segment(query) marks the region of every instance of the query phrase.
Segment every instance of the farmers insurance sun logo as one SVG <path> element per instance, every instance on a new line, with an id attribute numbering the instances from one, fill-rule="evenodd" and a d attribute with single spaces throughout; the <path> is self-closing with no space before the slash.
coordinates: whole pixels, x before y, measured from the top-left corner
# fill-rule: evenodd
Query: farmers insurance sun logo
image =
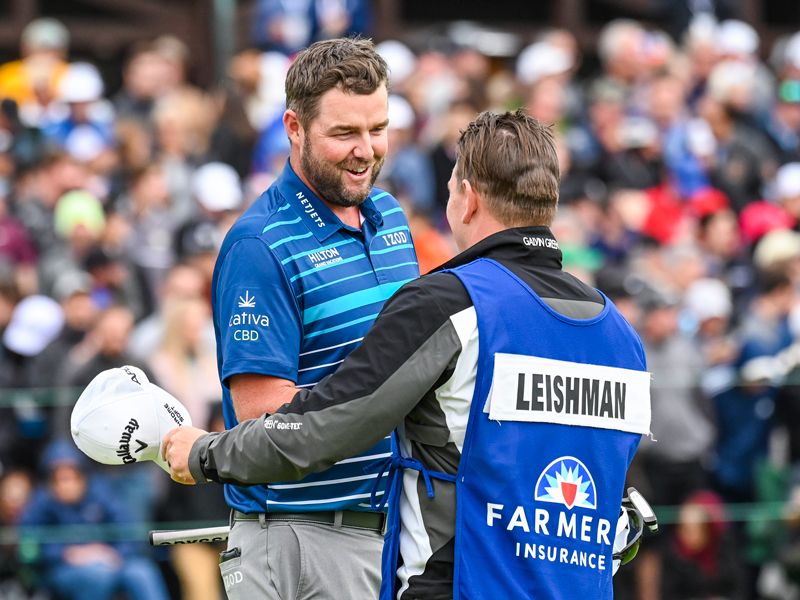
<path id="1" fill-rule="evenodd" d="M 551 462 L 542 472 L 537 481 L 535 489 L 535 500 L 545 502 L 561 504 L 570 509 L 576 507 L 596 509 L 597 503 L 595 483 L 589 471 L 581 461 L 573 457 L 563 456 Z"/>

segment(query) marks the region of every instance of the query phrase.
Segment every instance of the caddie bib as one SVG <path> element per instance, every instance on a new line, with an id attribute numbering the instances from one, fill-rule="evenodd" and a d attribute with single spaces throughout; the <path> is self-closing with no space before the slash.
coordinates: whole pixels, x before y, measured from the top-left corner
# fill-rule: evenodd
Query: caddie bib
<path id="1" fill-rule="evenodd" d="M 612 550 L 626 474 L 641 437 L 650 432 L 650 380 L 640 339 L 607 297 L 603 311 L 592 319 L 576 320 L 557 313 L 512 272 L 493 260 L 480 259 L 451 271 L 467 288 L 476 310 L 479 335 L 479 353 L 475 389 L 458 472 L 456 477 L 427 470 L 417 461 L 394 455 L 389 514 L 397 517 L 402 468 L 418 469 L 425 476 L 456 481 L 455 563 L 453 597 L 457 600 L 529 599 L 534 600 L 602 600 L 612 598 Z M 393 600 L 400 518 L 393 518 L 387 533 L 381 600 Z"/>

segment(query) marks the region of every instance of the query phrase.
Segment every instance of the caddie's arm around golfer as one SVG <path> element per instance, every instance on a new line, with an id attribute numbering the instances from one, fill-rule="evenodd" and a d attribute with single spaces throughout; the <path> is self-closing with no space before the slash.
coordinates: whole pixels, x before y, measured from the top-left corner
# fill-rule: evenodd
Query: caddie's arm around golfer
<path id="1" fill-rule="evenodd" d="M 436 384 L 461 351 L 461 345 L 449 319 L 449 313 L 435 298 L 438 284 L 421 286 L 418 280 L 405 286 L 392 297 L 359 347 L 345 361 L 334 376 L 327 378 L 311 389 L 299 390 L 292 402 L 282 407 L 274 414 L 243 422 L 230 431 L 201 435 L 192 430 L 170 432 L 163 446 L 166 458 L 172 466 L 173 477 L 182 483 L 214 481 L 250 484 L 295 480 L 365 451 L 390 433 Z M 426 306 L 425 320 L 421 318 L 420 306 Z"/>

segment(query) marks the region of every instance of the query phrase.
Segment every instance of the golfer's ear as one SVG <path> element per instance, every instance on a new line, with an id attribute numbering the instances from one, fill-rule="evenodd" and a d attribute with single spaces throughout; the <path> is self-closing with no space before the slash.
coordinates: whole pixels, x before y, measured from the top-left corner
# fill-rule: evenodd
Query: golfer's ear
<path id="1" fill-rule="evenodd" d="M 288 109 L 284 112 L 283 121 L 285 131 L 291 142 L 298 144 L 301 142 L 300 138 L 303 128 L 297 115 L 294 110 Z"/>
<path id="2" fill-rule="evenodd" d="M 463 179 L 462 184 L 465 198 L 464 209 L 462 216 L 462 222 L 468 225 L 478 211 L 479 205 L 482 200 L 476 190 L 467 179 Z"/>

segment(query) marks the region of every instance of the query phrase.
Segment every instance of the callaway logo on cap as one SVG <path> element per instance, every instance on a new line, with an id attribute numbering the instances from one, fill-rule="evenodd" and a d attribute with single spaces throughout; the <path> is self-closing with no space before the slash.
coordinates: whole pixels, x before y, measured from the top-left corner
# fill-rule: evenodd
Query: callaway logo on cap
<path id="1" fill-rule="evenodd" d="M 141 369 L 130 365 L 101 372 L 90 383 L 83 392 L 74 407 L 71 416 L 71 433 L 76 444 L 87 456 L 103 464 L 127 464 L 145 460 L 154 461 L 169 473 L 169 468 L 160 456 L 161 441 L 168 431 L 178 426 L 191 424 L 191 420 L 185 407 L 175 398 L 151 382 Z"/>

